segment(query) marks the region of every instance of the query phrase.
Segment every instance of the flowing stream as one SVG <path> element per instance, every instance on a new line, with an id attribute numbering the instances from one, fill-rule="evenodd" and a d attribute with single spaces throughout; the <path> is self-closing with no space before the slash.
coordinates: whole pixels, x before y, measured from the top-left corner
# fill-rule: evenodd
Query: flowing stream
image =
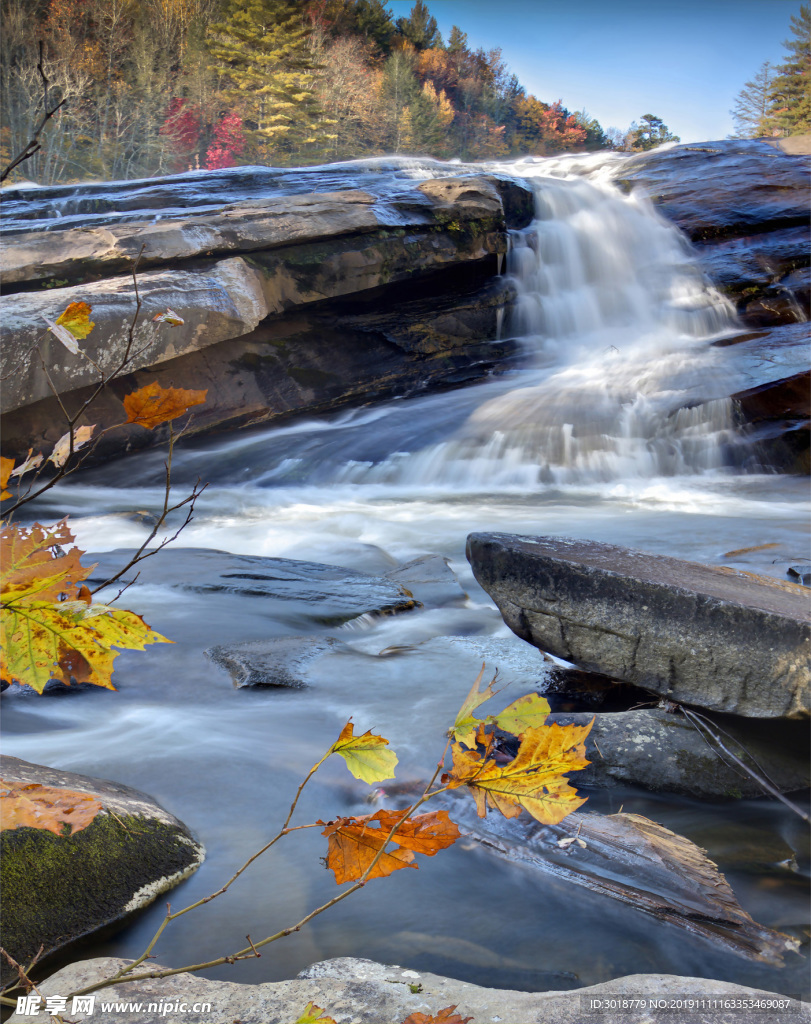
<path id="1" fill-rule="evenodd" d="M 233 689 L 227 675 L 202 654 L 211 644 L 326 632 L 314 619 L 269 617 L 258 597 L 193 593 L 153 583 L 132 585 L 123 600 L 176 643 L 118 657 L 115 692 L 87 690 L 48 695 L 7 694 L 5 751 L 36 762 L 120 781 L 150 793 L 198 833 L 209 853 L 201 870 L 168 896 L 176 909 L 214 890 L 273 833 L 304 774 L 348 720 L 387 736 L 400 757 L 399 780 L 416 780 L 431 774 L 448 724 L 484 660 L 521 694 L 546 671 L 535 651 L 513 636 L 473 579 L 463 555 L 466 535 L 479 529 L 583 537 L 776 575 L 805 553 L 805 483 L 752 466 L 736 432 L 728 394 L 747 385 L 747 368 L 730 348 L 711 343 L 740 331 L 728 303 L 701 279 L 684 240 L 641 196 L 623 196 L 611 183 L 613 164 L 591 160 L 528 160 L 491 169 L 534 183 L 538 219 L 513 237 L 505 268 L 520 292 L 516 309 L 502 331 L 522 339 L 523 363 L 473 386 L 190 443 L 175 455 L 174 480 L 179 493 L 199 476 L 209 482 L 193 522 L 175 543 L 238 553 L 308 559 L 379 573 L 427 552 L 448 557 L 468 598 L 402 616 L 354 621 L 332 631 L 348 648 L 316 663 L 308 689 Z M 807 992 L 807 946 L 782 971 L 739 959 L 588 891 L 495 859 L 473 844 L 460 843 L 442 856 L 370 886 L 254 960 L 211 972 L 227 980 L 277 980 L 327 957 L 355 954 L 503 988 L 570 989 L 625 974 L 658 972 L 717 978 L 789 993 Z M 590 792 L 588 810 L 640 812 L 700 843 L 717 862 L 755 920 L 808 940 L 807 863 L 800 821 L 768 799 L 706 803 L 629 788 Z M 315 830 L 290 837 L 251 868 L 226 896 L 174 923 L 156 949 L 158 961 L 175 965 L 222 956 L 294 922 L 335 893 L 321 862 L 326 843 Z M 154 511 L 162 502 L 163 453 L 152 451 L 82 475 L 52 491 L 36 510 L 39 519 L 69 514 L 81 548 L 97 552 L 140 544 L 148 530 L 130 511 Z M 301 798 L 299 822 L 368 810 L 366 788 L 329 762 Z M 90 939 L 79 955 L 138 955 L 161 920 L 162 901 L 107 939 Z M 396 165 L 402 178 L 461 173 L 458 165 L 410 160 Z M 779 866 L 795 850 L 799 871 Z M 353 169 L 360 178 L 376 166 L 372 160 Z"/>

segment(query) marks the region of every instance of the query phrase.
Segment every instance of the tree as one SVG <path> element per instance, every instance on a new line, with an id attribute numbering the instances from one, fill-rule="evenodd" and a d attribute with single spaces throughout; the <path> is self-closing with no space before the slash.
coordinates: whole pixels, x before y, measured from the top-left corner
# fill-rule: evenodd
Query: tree
<path id="1" fill-rule="evenodd" d="M 771 88 L 775 74 L 769 61 L 764 61 L 753 80 L 747 82 L 736 98 L 734 108 L 730 111 L 736 130 L 729 138 L 756 138 L 770 134 L 768 125 L 772 103 L 771 98 Z"/>
<path id="2" fill-rule="evenodd" d="M 597 119 L 591 117 L 584 109 L 573 115 L 578 125 L 585 130 L 584 148 L 588 151 L 612 148 L 612 141 L 610 137 L 602 128 Z"/>
<path id="3" fill-rule="evenodd" d="M 667 142 L 680 142 L 680 138 L 670 133 L 668 128 L 661 119 L 651 114 L 644 114 L 641 119 L 641 123 L 634 122 L 630 129 L 630 149 L 635 152 L 648 150 Z"/>
<path id="4" fill-rule="evenodd" d="M 774 133 L 784 135 L 796 135 L 811 132 L 811 4 L 801 4 L 799 16 L 791 16 L 791 29 L 795 38 L 783 41 L 788 53 L 784 62 L 776 67 L 777 74 L 772 83 L 770 91 L 771 105 L 768 127 Z"/>
<path id="5" fill-rule="evenodd" d="M 406 40 L 418 51 L 443 45 L 436 20 L 430 13 L 424 0 L 416 0 L 408 18 L 398 18 L 396 24 L 397 33 Z"/>
<path id="6" fill-rule="evenodd" d="M 309 30 L 302 20 L 300 5 L 294 0 L 227 0 L 223 10 L 223 20 L 209 25 L 207 39 L 215 70 L 224 82 L 221 97 L 246 122 L 247 158 L 263 162 L 282 153 L 289 154 L 327 142 L 327 123 L 312 89 L 316 71 L 307 43 Z"/>
<path id="7" fill-rule="evenodd" d="M 517 143 L 524 152 L 537 155 L 546 155 L 578 149 L 582 147 L 586 137 L 586 130 L 578 124 L 576 118 L 567 111 L 559 100 L 549 106 L 531 95 L 519 99 L 516 104 L 517 122 Z"/>

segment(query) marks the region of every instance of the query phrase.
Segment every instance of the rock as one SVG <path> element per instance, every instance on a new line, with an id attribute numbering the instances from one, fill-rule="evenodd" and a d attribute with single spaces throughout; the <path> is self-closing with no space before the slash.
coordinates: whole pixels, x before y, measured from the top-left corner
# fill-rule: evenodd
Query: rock
<path id="1" fill-rule="evenodd" d="M 808 474 L 811 469 L 811 411 L 809 407 L 809 390 L 811 386 L 811 371 L 806 371 L 735 393 L 732 397 L 737 404 L 742 418 L 754 428 L 746 440 L 755 444 L 761 463 L 779 471 Z"/>
<path id="2" fill-rule="evenodd" d="M 47 830 L 25 827 L 2 831 L 2 881 L 4 912 L 4 946 L 19 963 L 30 963 L 42 943 L 45 956 L 77 939 L 120 920 L 149 903 L 197 870 L 206 852 L 183 824 L 145 794 L 118 783 L 40 766 L 10 756 L 0 757 L 0 771 L 4 780 L 94 794 L 104 808 L 87 827 L 69 836 L 59 836 Z M 15 975 L 5 960 L 1 970 L 4 981 Z"/>
<path id="3" fill-rule="evenodd" d="M 729 140 L 698 146 L 684 145 L 635 157 L 618 172 L 620 184 L 626 188 L 643 187 L 661 212 L 685 231 L 696 246 L 698 261 L 711 280 L 734 302 L 747 323 L 760 326 L 807 319 L 808 291 L 805 275 L 795 281 L 794 274 L 810 265 L 807 238 L 807 194 L 811 176 L 805 148 L 776 144 L 774 140 Z"/>
<path id="4" fill-rule="evenodd" d="M 346 645 L 332 637 L 319 638 L 309 637 L 281 637 L 259 641 L 250 641 L 213 647 L 206 650 L 205 654 L 213 661 L 229 672 L 236 687 L 273 686 L 300 688 L 307 685 L 306 668 L 309 664 L 331 650 L 347 650 Z"/>
<path id="5" fill-rule="evenodd" d="M 571 781 L 578 786 L 609 787 L 628 782 L 656 792 L 674 792 L 700 798 L 735 798 L 761 796 L 766 792 L 756 781 L 735 766 L 720 750 L 717 755 L 696 727 L 685 716 L 657 709 L 642 709 L 613 713 L 552 714 L 549 719 L 562 725 L 587 725 L 594 717 L 594 724 L 586 741 L 587 755 L 592 765 L 573 776 Z M 780 792 L 788 793 L 808 788 L 811 783 L 807 729 L 803 722 L 754 722 L 729 716 L 707 716 L 716 732 L 721 728 L 723 744 L 761 775 L 765 775 Z"/>
<path id="6" fill-rule="evenodd" d="M 750 717 L 803 717 L 811 711 L 809 660 L 811 637 L 807 596 L 798 586 L 730 569 L 708 566 L 591 541 L 498 534 L 473 534 L 468 537 L 467 555 L 479 584 L 492 596 L 509 628 L 531 644 L 583 667 L 648 689 L 679 702 Z"/>
<path id="7" fill-rule="evenodd" d="M 386 578 L 404 587 L 425 607 L 439 607 L 462 604 L 467 598 L 445 557 L 434 554 L 420 556 L 384 574 Z"/>
<path id="8" fill-rule="evenodd" d="M 203 593 L 224 593 L 265 599 L 269 615 L 285 621 L 303 617 L 322 625 L 337 625 L 363 614 L 392 614 L 413 609 L 419 605 L 405 589 L 389 580 L 344 568 L 305 561 L 238 555 L 212 549 L 174 547 L 161 552 L 160 558 L 146 560 L 123 576 L 120 583 L 133 581 L 137 573 L 139 584 L 152 582 Z M 117 549 L 111 552 L 87 556 L 87 560 L 97 562 L 89 582 L 97 584 L 113 576 L 135 554 L 135 549 Z"/>
<path id="9" fill-rule="evenodd" d="M 623 997 L 646 1000 L 775 998 L 775 994 L 715 980 L 651 974 L 632 975 L 572 992 L 526 992 L 486 988 L 449 978 L 353 958 L 338 958 L 311 965 L 292 981 L 252 984 L 212 980 L 193 973 L 114 986 L 96 993 L 96 1001 L 139 1003 L 153 1010 L 106 1010 L 103 1024 L 155 1024 L 156 1019 L 167 1019 L 165 1007 L 187 1003 L 182 1018 L 184 1024 L 261 1024 L 297 1020 L 311 1001 L 321 1008 L 339 1024 L 391 1024 L 417 1012 L 432 1015 L 453 1004 L 462 1017 L 472 1016 L 477 1024 L 493 1021 L 527 1024 L 631 1024 L 627 1009 L 616 1010 L 598 1003 L 599 1010 L 591 1011 L 591 1000 L 613 1000 Z M 38 986 L 43 995 L 64 995 L 111 976 L 128 963 L 111 957 L 70 964 Z M 758 1024 L 780 1024 L 803 1019 L 809 1005 L 793 1002 L 787 1007 L 760 1010 L 757 1015 Z M 714 1009 L 701 1012 L 701 1024 L 730 1024 L 729 1012 Z M 696 1024 L 696 1013 L 668 1009 L 668 1024 Z M 7 1024 L 50 1024 L 50 1015 L 26 1016 L 14 1013 Z M 654 1017 L 635 1014 L 634 1019 L 644 1024 Z M 153 962 L 149 967 L 156 972 L 162 968 Z M 203 1008 L 193 1009 L 194 1004 L 208 1004 Z"/>
<path id="10" fill-rule="evenodd" d="M 811 563 L 800 563 L 788 567 L 787 571 L 787 575 L 795 580 L 805 586 L 811 586 Z"/>
<path id="11" fill-rule="evenodd" d="M 509 861 L 558 877 L 634 907 L 640 911 L 749 959 L 783 967 L 784 954 L 800 950 L 798 940 L 757 923 L 738 903 L 729 884 L 703 850 L 688 839 L 641 815 L 625 813 L 607 815 L 573 812 L 557 825 L 544 825 L 528 818 L 507 819 L 494 812 L 480 820 L 471 801 L 462 797 L 448 801 L 453 821 L 467 834 Z"/>

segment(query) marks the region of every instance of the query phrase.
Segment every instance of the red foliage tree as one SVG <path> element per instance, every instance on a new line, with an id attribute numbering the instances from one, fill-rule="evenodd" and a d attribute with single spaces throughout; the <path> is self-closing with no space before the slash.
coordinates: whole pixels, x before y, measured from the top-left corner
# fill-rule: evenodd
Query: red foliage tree
<path id="1" fill-rule="evenodd" d="M 165 119 L 158 133 L 171 144 L 172 156 L 170 164 L 172 170 L 178 172 L 190 168 L 195 152 L 199 147 L 201 132 L 201 118 L 199 109 L 195 106 L 187 104 L 186 100 L 177 97 L 171 100 Z"/>
<path id="2" fill-rule="evenodd" d="M 214 129 L 214 142 L 208 149 L 206 154 L 205 167 L 210 170 L 232 167 L 236 165 L 236 160 L 244 150 L 246 143 L 242 119 L 234 112 L 223 116 Z"/>

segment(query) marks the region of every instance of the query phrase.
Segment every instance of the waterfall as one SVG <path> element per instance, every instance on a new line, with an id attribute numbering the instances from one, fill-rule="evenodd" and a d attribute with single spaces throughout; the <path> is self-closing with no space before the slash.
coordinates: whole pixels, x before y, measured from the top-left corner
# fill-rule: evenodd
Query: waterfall
<path id="1" fill-rule="evenodd" d="M 525 346 L 528 368 L 482 389 L 483 400 L 449 436 L 430 446 L 398 452 L 378 461 L 348 461 L 335 474 L 343 482 L 442 484 L 461 487 L 518 486 L 686 474 L 722 467 L 725 445 L 733 431 L 731 403 L 725 394 L 719 354 L 709 342 L 735 329 L 733 307 L 701 278 L 681 232 L 661 218 L 645 198 L 622 195 L 608 180 L 599 164 L 591 178 L 569 174 L 564 162 L 528 161 L 493 168 L 524 177 L 535 189 L 536 215 L 530 227 L 512 233 L 506 268 L 519 295 L 507 329 Z"/>

